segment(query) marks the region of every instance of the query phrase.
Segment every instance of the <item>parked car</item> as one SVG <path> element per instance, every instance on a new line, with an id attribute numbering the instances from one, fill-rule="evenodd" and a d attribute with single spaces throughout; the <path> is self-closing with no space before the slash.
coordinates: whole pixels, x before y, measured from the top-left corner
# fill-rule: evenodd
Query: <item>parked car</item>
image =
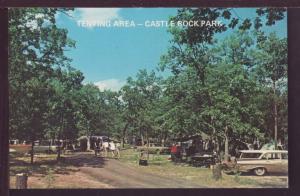
<path id="1" fill-rule="evenodd" d="M 258 176 L 262 176 L 266 174 L 267 173 L 282 173 L 287 174 L 288 172 L 288 151 L 282 150 L 242 150 L 241 153 L 240 157 L 233 162 L 233 160 L 230 162 L 224 163 L 224 169 L 225 173 L 230 173 L 234 171 L 243 172 L 252 172 Z"/>
<path id="2" fill-rule="evenodd" d="M 58 149 L 58 144 L 57 146 L 55 142 L 52 143 L 49 139 L 49 141 L 47 140 L 38 140 L 34 142 L 34 153 L 56 153 Z M 29 154 L 30 152 L 32 150 L 29 150 Z"/>

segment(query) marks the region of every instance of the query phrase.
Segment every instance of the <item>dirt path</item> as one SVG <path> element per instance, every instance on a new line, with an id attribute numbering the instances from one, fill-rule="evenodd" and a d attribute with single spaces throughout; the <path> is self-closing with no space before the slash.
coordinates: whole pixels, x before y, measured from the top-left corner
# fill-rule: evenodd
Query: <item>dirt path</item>
<path id="1" fill-rule="evenodd" d="M 99 157 L 95 157 L 92 152 L 82 152 L 78 153 L 65 154 L 60 163 L 51 157 L 42 156 L 36 157 L 36 164 L 32 166 L 29 162 L 28 157 L 10 160 L 10 183 L 11 189 L 15 187 L 15 173 L 29 172 L 28 185 L 29 188 L 96 188 L 100 189 L 107 188 L 229 188 L 233 187 L 238 188 L 286 188 L 288 184 L 288 180 L 287 176 L 276 175 L 258 176 L 248 175 L 232 176 L 224 175 L 222 181 L 214 181 L 211 177 L 211 171 L 192 168 L 185 168 L 185 166 L 163 165 L 166 167 L 147 167 L 130 164 L 114 159 Z M 176 173 L 172 172 L 176 169 Z"/>
<path id="2" fill-rule="evenodd" d="M 72 157 L 66 158 L 66 162 L 74 165 L 79 166 L 80 171 L 77 173 L 82 173 L 92 179 L 92 178 L 106 185 L 111 188 L 204 188 L 196 184 L 184 180 L 174 179 L 152 174 L 144 171 L 138 170 L 134 167 L 126 165 L 118 160 L 106 158 L 97 157 L 97 158 L 90 154 L 79 154 Z M 141 165 L 136 167 L 142 167 Z"/>

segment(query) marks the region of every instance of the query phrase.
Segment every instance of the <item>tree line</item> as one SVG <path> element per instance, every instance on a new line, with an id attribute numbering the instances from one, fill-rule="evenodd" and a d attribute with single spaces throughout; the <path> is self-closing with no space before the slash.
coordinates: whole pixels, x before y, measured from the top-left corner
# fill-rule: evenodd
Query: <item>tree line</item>
<path id="1" fill-rule="evenodd" d="M 204 133 L 215 139 L 221 146 L 220 150 L 228 154 L 228 144 L 235 139 L 250 142 L 258 139 L 263 142 L 274 140 L 276 147 L 278 139 L 287 142 L 287 39 L 278 37 L 275 32 L 267 33 L 263 29 L 283 19 L 286 11 L 280 8 L 256 8 L 256 17 L 241 19 L 233 9 L 213 8 L 186 8 L 178 9 L 177 14 L 169 19 L 173 21 L 188 20 L 213 20 L 222 19 L 226 21 L 223 26 L 213 27 L 171 27 L 167 30 L 171 35 L 170 46 L 165 54 L 162 54 L 158 68 L 160 72 L 170 71 L 167 77 L 159 77 L 156 71 L 139 70 L 135 77 L 128 77 L 126 83 L 119 91 L 115 92 L 109 90 L 101 91 L 93 84 L 83 84 L 84 76 L 82 72 L 71 66 L 72 60 L 65 55 L 65 51 L 75 48 L 76 42 L 68 37 L 68 30 L 56 26 L 56 13 L 68 15 L 73 10 L 54 8 L 24 8 L 9 10 L 9 80 L 10 138 L 32 141 L 32 147 L 37 139 L 65 139 L 74 140 L 83 135 L 106 135 L 117 138 L 124 144 L 128 136 L 135 136 L 149 142 L 149 138 L 155 138 L 166 141 L 171 138 Z M 217 39 L 217 36 L 230 30 L 234 32 L 228 36 Z"/>

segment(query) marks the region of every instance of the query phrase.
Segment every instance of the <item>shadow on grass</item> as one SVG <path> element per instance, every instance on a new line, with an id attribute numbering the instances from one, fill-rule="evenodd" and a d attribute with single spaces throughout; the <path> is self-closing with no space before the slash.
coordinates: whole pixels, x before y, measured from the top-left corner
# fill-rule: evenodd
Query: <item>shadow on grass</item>
<path id="1" fill-rule="evenodd" d="M 87 167 L 102 168 L 104 167 L 106 160 L 102 157 L 97 156 L 97 157 L 92 154 L 83 154 L 77 153 L 72 156 L 68 157 L 64 157 L 61 162 L 65 164 L 77 167 L 81 167 L 83 166 Z"/>
<path id="2" fill-rule="evenodd" d="M 30 175 L 34 174 L 43 175 L 43 176 L 48 175 L 51 170 L 56 174 L 61 174 L 68 175 L 72 172 L 75 172 L 81 170 L 77 167 L 83 167 L 81 166 L 90 167 L 102 168 L 105 163 L 105 159 L 101 157 L 96 157 L 91 154 L 84 154 L 76 153 L 76 154 L 65 156 L 67 157 L 61 157 L 60 161 L 57 161 L 55 158 L 50 160 L 43 160 L 41 157 L 32 164 L 28 161 L 17 159 L 19 157 L 10 157 L 10 165 L 9 163 L 10 171 L 10 176 L 14 176 L 18 173 L 26 173 Z"/>
<path id="3" fill-rule="evenodd" d="M 245 176 L 255 176 L 255 181 L 258 186 L 270 188 L 287 188 L 288 186 L 288 182 L 287 177 L 289 177 L 285 174 L 281 173 L 267 173 L 267 174 L 263 176 L 259 176 L 251 175 L 242 175 Z"/>
<path id="4" fill-rule="evenodd" d="M 267 173 L 263 176 L 258 176 L 256 175 L 252 172 L 244 172 L 239 175 L 241 176 L 248 176 L 263 177 L 261 178 L 269 176 L 270 177 L 274 176 L 278 176 L 287 177 L 288 175 L 284 173 L 277 173 L 273 172 L 271 173 Z"/>

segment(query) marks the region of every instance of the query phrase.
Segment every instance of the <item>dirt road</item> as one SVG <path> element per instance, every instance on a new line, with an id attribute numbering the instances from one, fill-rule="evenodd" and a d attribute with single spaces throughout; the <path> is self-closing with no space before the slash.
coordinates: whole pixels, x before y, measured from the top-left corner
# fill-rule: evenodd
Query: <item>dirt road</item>
<path id="1" fill-rule="evenodd" d="M 24 172 L 29 173 L 28 184 L 28 188 L 96 188 L 100 189 L 105 188 L 234 188 L 287 188 L 288 182 L 287 176 L 273 175 L 259 176 L 247 175 L 236 176 L 230 175 L 223 175 L 222 180 L 216 181 L 212 179 L 211 171 L 203 168 L 199 168 L 189 167 L 185 165 L 180 165 L 168 164 L 161 166 L 155 166 L 154 163 L 147 167 L 131 163 L 109 158 L 97 157 L 91 152 L 74 153 L 65 154 L 61 162 L 57 163 L 55 159 L 56 155 L 52 156 L 48 155 L 40 155 L 35 158 L 35 165 L 30 164 L 30 157 L 11 158 L 10 163 L 10 184 L 11 188 L 15 188 L 15 174 Z"/>
<path id="2" fill-rule="evenodd" d="M 194 184 L 190 182 L 183 180 L 166 178 L 166 177 L 156 175 L 139 170 L 131 166 L 126 165 L 118 160 L 106 158 L 98 157 L 93 157 L 89 154 L 78 154 L 78 155 L 66 158 L 66 162 L 73 165 L 78 166 L 80 170 L 79 172 L 92 178 L 100 182 L 106 186 L 104 187 L 117 188 L 203 188 L 198 184 Z M 136 167 L 142 167 L 141 165 Z"/>

